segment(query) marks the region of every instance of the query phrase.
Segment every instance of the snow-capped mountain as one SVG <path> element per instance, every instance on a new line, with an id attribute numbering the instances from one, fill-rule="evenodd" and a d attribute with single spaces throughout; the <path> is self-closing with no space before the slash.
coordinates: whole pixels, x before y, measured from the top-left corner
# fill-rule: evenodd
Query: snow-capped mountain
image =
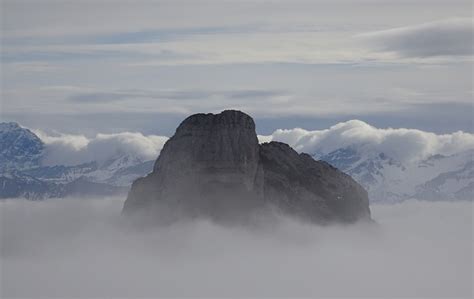
<path id="1" fill-rule="evenodd" d="M 143 161 L 139 158 L 128 155 L 124 155 L 113 158 L 101 163 L 94 161 L 72 166 L 57 165 L 53 166 L 45 166 L 28 169 L 23 171 L 26 174 L 42 180 L 42 181 L 62 184 L 71 182 L 80 178 L 86 179 L 89 181 L 117 186 L 128 187 L 137 178 L 145 175 L 151 171 L 153 166 L 154 161 Z"/>
<path id="2" fill-rule="evenodd" d="M 126 192 L 134 180 L 151 172 L 154 161 L 147 161 L 129 154 L 116 155 L 104 161 L 92 161 L 76 165 L 60 165 L 46 166 L 41 163 L 45 153 L 45 146 L 39 137 L 29 130 L 21 127 L 15 123 L 0 123 L 0 198 L 24 197 L 32 199 L 39 199 L 53 197 L 62 197 L 70 195 L 102 195 L 122 193 Z"/>
<path id="3" fill-rule="evenodd" d="M 51 197 L 60 197 L 62 194 L 57 185 L 42 181 L 34 177 L 30 176 L 18 171 L 10 171 L 8 172 L 4 172 L 0 174 L 0 198 L 11 198 L 22 197 L 34 200 Z"/>
<path id="4" fill-rule="evenodd" d="M 342 170 L 350 175 L 368 190 L 371 201 L 376 202 L 394 202 L 414 198 L 428 200 L 473 200 L 474 188 L 474 164 L 473 159 L 474 149 L 448 156 L 434 155 L 428 158 L 406 162 L 399 161 L 382 152 L 372 151 L 368 149 L 355 146 L 350 146 L 336 150 L 326 154 L 315 154 L 314 157 L 325 161 Z"/>
<path id="5" fill-rule="evenodd" d="M 40 160 L 43 153 L 43 143 L 34 133 L 27 129 L 21 127 L 16 123 L 11 122 L 7 123 L 0 123 L 0 171 L 15 170 L 19 170 L 37 167 L 40 165 Z"/>

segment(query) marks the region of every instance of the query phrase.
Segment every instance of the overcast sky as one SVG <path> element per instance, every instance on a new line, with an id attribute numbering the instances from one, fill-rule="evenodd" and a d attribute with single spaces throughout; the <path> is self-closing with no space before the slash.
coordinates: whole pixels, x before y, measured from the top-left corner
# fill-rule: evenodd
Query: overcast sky
<path id="1" fill-rule="evenodd" d="M 359 119 L 379 127 L 406 127 L 441 133 L 462 130 L 473 133 L 473 89 L 472 85 L 473 45 L 472 0 L 413 0 L 213 1 L 42 1 L 2 0 L 1 60 L 2 80 L 0 115 L 2 121 L 17 121 L 24 125 L 38 129 L 87 134 L 132 131 L 169 136 L 184 117 L 195 112 L 216 112 L 228 108 L 241 109 L 256 118 L 259 134 L 268 134 L 278 128 L 302 127 L 310 130 L 324 128 L 342 121 Z"/>

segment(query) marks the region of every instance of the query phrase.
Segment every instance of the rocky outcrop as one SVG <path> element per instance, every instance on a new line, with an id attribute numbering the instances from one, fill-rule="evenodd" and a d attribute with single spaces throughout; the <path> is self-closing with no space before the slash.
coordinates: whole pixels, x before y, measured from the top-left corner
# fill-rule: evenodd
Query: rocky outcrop
<path id="1" fill-rule="evenodd" d="M 151 219 L 168 222 L 184 216 L 206 216 L 218 220 L 240 220 L 271 207 L 283 212 L 314 222 L 323 223 L 334 221 L 351 222 L 361 219 L 370 219 L 367 192 L 348 176 L 326 163 L 313 160 L 309 155 L 297 153 L 286 144 L 274 142 L 259 145 L 255 130 L 255 124 L 251 117 L 239 111 L 228 110 L 218 114 L 198 114 L 190 116 L 181 123 L 173 137 L 169 139 L 163 148 L 151 174 L 134 182 L 124 205 L 124 214 L 138 214 L 144 219 Z"/>
<path id="2" fill-rule="evenodd" d="M 262 143 L 260 150 L 260 157 L 264 172 L 264 196 L 281 210 L 315 222 L 337 221 L 342 222 L 353 222 L 359 219 L 370 219 L 370 214 L 368 196 L 365 190 L 349 176 L 323 161 L 316 161 L 309 155 L 305 153 L 299 154 L 288 145 L 280 142 Z"/>

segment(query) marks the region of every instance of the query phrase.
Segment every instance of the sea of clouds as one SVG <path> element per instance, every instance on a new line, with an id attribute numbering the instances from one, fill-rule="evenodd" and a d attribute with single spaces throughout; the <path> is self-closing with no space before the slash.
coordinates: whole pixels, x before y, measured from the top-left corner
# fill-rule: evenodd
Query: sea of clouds
<path id="1" fill-rule="evenodd" d="M 258 225 L 224 226 L 205 220 L 184 221 L 170 226 L 138 229 L 130 226 L 120 214 L 124 198 L 101 199 L 68 199 L 34 202 L 16 199 L 0 201 L 1 264 L 0 297 L 5 298 L 83 298 L 112 297 L 116 298 L 161 297 L 355 297 L 363 298 L 426 297 L 472 297 L 473 265 L 473 204 L 469 202 L 441 202 L 433 203 L 413 201 L 394 205 L 372 205 L 371 210 L 377 224 L 321 227 L 282 217 L 275 221 Z"/>
<path id="2" fill-rule="evenodd" d="M 270 135 L 259 135 L 260 142 L 279 141 L 287 143 L 298 151 L 313 154 L 324 154 L 340 148 L 355 146 L 362 151 L 383 153 L 402 162 L 408 162 L 425 158 L 436 154 L 449 155 L 474 149 L 474 134 L 460 131 L 449 134 L 438 134 L 414 129 L 396 128 L 377 128 L 359 120 L 352 120 L 339 123 L 327 129 L 311 131 L 299 128 L 289 129 L 278 129 Z M 43 162 L 47 165 L 71 165 L 93 161 L 103 161 L 121 155 L 127 154 L 135 156 L 145 161 L 156 159 L 168 136 L 144 135 L 140 133 L 125 132 L 113 134 L 98 134 L 92 138 L 78 135 L 57 134 L 53 135 L 40 131 L 34 131 L 46 145 L 46 154 Z"/>

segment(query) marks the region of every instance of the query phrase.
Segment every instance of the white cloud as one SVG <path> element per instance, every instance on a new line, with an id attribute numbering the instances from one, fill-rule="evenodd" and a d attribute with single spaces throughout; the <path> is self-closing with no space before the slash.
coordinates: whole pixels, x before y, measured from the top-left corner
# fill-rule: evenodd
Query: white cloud
<path id="1" fill-rule="evenodd" d="M 449 134 L 437 134 L 414 129 L 409 129 L 401 128 L 395 129 L 391 128 L 383 129 L 376 128 L 360 120 L 353 120 L 341 123 L 331 126 L 330 129 L 310 131 L 298 128 L 292 129 L 281 129 L 277 130 L 270 136 L 262 136 L 259 140 L 264 141 L 274 140 L 287 143 L 293 147 L 298 151 L 305 152 L 312 154 L 317 153 L 328 153 L 337 149 L 351 146 L 355 146 L 361 148 L 365 151 L 371 151 L 382 152 L 394 158 L 405 162 L 425 158 L 431 155 L 438 154 L 449 155 L 468 150 L 474 150 L 474 134 L 460 131 Z"/>
<path id="2" fill-rule="evenodd" d="M 457 18 L 411 26 L 401 27 L 358 35 L 362 38 L 368 41 L 376 50 L 390 52 L 394 52 L 403 57 L 421 57 L 448 56 L 469 56 L 474 54 L 473 38 L 474 32 L 474 24 L 471 18 Z"/>
<path id="3" fill-rule="evenodd" d="M 205 297 L 289 297 L 402 298 L 415 297 L 470 298 L 472 294 L 472 202 L 446 203 L 408 202 L 396 205 L 372 205 L 372 213 L 378 224 L 372 227 L 361 225 L 338 227 L 318 227 L 283 218 L 256 226 L 220 226 L 205 220 L 185 222 L 153 229 L 135 230 L 125 225 L 124 220 L 120 215 L 123 199 L 91 200 L 51 200 L 43 202 L 29 202 L 17 199 L 0 202 L 2 251 L 0 250 L 2 298 L 72 298 Z"/>
<path id="4" fill-rule="evenodd" d="M 140 133 L 125 132 L 113 134 L 98 134 L 92 138 L 88 138 L 82 135 L 57 134 L 56 136 L 51 136 L 41 131 L 34 131 L 45 144 L 45 155 L 43 159 L 43 164 L 48 165 L 74 165 L 86 162 L 95 161 L 102 162 L 120 155 L 131 155 L 144 161 L 156 159 L 161 149 L 168 138 L 163 136 L 149 135 L 146 136 Z"/>
<path id="5" fill-rule="evenodd" d="M 396 128 L 377 128 L 359 120 L 352 120 L 345 122 L 339 123 L 327 129 L 311 131 L 299 128 L 289 129 L 278 129 L 270 135 L 258 135 L 260 142 L 279 141 L 287 143 L 298 151 L 312 154 L 319 153 L 328 153 L 339 148 L 354 146 L 367 152 L 383 152 L 393 158 L 406 162 L 425 158 L 435 154 L 449 155 L 469 150 L 474 150 L 474 134 L 461 131 L 454 132 L 450 134 L 437 134 L 416 129 Z M 121 155 L 129 154 L 137 157 L 145 161 L 156 159 L 168 137 L 127 132 L 111 134 L 97 134 L 94 138 L 89 138 L 82 135 L 61 134 L 49 135 L 39 130 L 33 130 L 46 145 L 46 155 L 43 161 L 44 165 L 72 165 L 92 161 L 103 161 Z"/>

